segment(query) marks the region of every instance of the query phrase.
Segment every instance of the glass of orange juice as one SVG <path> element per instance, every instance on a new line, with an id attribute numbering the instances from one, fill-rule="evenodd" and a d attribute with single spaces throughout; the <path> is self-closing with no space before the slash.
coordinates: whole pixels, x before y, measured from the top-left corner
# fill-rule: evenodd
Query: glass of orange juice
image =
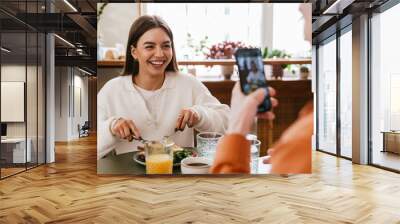
<path id="1" fill-rule="evenodd" d="M 146 174 L 172 174 L 173 166 L 173 152 L 171 149 L 171 147 L 167 147 L 163 144 L 157 141 L 150 141 L 145 144 L 146 166 Z"/>

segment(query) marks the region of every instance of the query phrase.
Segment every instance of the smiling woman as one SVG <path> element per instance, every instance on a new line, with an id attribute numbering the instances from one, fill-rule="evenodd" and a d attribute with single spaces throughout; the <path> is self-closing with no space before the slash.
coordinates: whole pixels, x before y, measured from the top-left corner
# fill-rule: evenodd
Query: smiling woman
<path id="1" fill-rule="evenodd" d="M 165 60 L 164 66 L 162 66 L 162 70 L 177 72 L 178 68 L 175 55 L 175 51 L 173 43 L 173 35 L 171 30 L 165 22 L 160 17 L 154 16 L 147 16 L 147 15 L 139 18 L 133 23 L 129 32 L 128 42 L 126 52 L 127 57 L 125 63 L 123 74 L 128 75 L 132 74 L 135 76 L 139 74 L 139 67 L 147 68 L 148 60 L 156 61 L 159 59 Z M 129 57 L 130 54 L 133 57 Z M 155 73 L 161 73 L 159 71 Z"/>
<path id="2" fill-rule="evenodd" d="M 165 136 L 170 136 L 177 145 L 191 148 L 194 144 L 194 129 L 201 132 L 210 131 L 224 133 L 227 127 L 229 107 L 220 103 L 201 82 L 194 77 L 178 72 L 172 32 L 167 23 L 158 16 L 140 16 L 132 25 L 129 34 L 126 53 L 127 57 L 122 75 L 107 82 L 98 93 L 98 160 L 114 150 L 119 154 L 136 151 L 141 142 L 133 139 L 161 140 Z"/>

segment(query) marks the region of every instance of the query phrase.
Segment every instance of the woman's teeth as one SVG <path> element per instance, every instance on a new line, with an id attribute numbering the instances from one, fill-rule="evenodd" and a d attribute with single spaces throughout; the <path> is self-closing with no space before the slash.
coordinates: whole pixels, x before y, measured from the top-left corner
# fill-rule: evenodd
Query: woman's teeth
<path id="1" fill-rule="evenodd" d="M 165 62 L 161 61 L 151 61 L 149 62 L 153 65 L 161 65 Z"/>

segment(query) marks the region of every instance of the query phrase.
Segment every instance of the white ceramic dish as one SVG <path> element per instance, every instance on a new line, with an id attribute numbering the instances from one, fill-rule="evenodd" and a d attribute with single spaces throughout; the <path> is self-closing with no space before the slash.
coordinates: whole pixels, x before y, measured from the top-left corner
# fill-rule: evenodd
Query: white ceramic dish
<path id="1" fill-rule="evenodd" d="M 212 162 L 210 159 L 203 157 L 187 157 L 181 161 L 181 173 L 184 174 L 208 174 L 210 168 L 212 164 Z"/>

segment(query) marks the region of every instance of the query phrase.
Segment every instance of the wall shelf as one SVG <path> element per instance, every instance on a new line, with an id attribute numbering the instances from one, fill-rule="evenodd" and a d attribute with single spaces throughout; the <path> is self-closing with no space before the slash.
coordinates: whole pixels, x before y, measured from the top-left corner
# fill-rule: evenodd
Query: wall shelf
<path id="1" fill-rule="evenodd" d="M 212 60 L 188 60 L 178 61 L 178 65 L 201 65 L 205 66 L 224 65 L 234 65 L 236 60 L 232 59 L 220 59 L 216 60 L 214 59 Z M 264 64 L 270 65 L 279 64 L 311 64 L 311 58 L 296 58 L 284 59 L 280 59 L 276 58 L 278 59 L 265 59 L 263 60 Z M 125 61 L 123 60 L 103 60 L 97 62 L 97 66 L 100 67 L 123 67 Z"/>

